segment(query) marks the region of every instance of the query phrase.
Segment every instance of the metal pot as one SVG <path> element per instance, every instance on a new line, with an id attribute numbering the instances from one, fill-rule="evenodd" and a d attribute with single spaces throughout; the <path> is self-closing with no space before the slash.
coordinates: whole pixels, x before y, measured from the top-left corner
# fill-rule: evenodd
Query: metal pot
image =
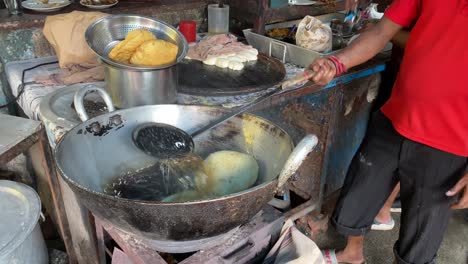
<path id="1" fill-rule="evenodd" d="M 1 221 L 0 230 L 0 264 L 21 263 L 33 263 L 44 264 L 48 263 L 48 257 L 47 248 L 38 222 L 41 211 L 41 204 L 39 196 L 33 189 L 26 185 L 12 181 L 0 180 L 0 217 Z"/>
<path id="2" fill-rule="evenodd" d="M 117 108 L 128 108 L 136 106 L 158 104 L 171 104 L 176 102 L 177 98 L 178 76 L 178 69 L 175 65 L 166 68 L 150 70 L 139 70 L 117 67 L 102 61 L 105 68 L 105 73 L 106 89 L 109 93 L 114 103 Z"/>
<path id="3" fill-rule="evenodd" d="M 172 26 L 166 23 L 147 17 L 132 15 L 111 15 L 100 19 L 91 24 L 87 29 L 85 33 L 85 37 L 88 45 L 95 53 L 102 62 L 105 68 L 105 74 L 106 88 L 113 100 L 114 104 L 117 108 L 127 108 L 144 105 L 159 104 L 168 104 L 176 102 L 178 80 L 176 64 L 184 59 L 188 50 L 188 45 L 184 36 Z M 157 38 L 171 42 L 178 46 L 178 53 L 175 61 L 164 65 L 156 66 L 142 66 L 123 63 L 112 60 L 108 55 L 110 51 L 134 29 L 143 29 L 151 31 Z"/>
<path id="4" fill-rule="evenodd" d="M 273 197 L 276 191 L 296 170 L 317 143 L 317 138 L 309 134 L 294 150 L 292 141 L 288 134 L 280 128 L 266 120 L 250 114 L 243 114 L 225 123 L 194 138 L 196 153 L 204 157 L 215 151 L 224 150 L 235 150 L 253 155 L 258 162 L 260 170 L 258 179 L 254 186 L 244 191 L 214 199 L 182 203 L 168 203 L 133 200 L 103 194 L 103 185 L 113 178 L 154 164 L 155 158 L 147 155 L 137 148 L 132 141 L 132 132 L 138 125 L 148 122 L 156 122 L 170 124 L 189 132 L 219 117 L 226 111 L 222 109 L 202 106 L 174 105 L 153 105 L 115 111 L 87 120 L 87 115 L 79 114 L 85 120 L 65 134 L 57 145 L 55 151 L 56 163 L 62 176 L 83 203 L 95 215 L 110 222 L 122 230 L 153 240 L 166 241 L 192 241 L 217 236 L 247 222 L 265 206 Z M 96 89 L 85 87 L 75 98 L 75 108 L 81 108 L 79 101 L 83 95 Z"/>

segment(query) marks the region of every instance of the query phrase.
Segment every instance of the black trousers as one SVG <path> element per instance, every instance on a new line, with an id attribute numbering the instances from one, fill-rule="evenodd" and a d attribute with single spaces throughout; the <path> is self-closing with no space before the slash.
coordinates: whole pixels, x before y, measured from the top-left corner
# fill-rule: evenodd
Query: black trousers
<path id="1" fill-rule="evenodd" d="M 379 111 L 374 113 L 371 119 L 364 139 L 350 166 L 340 197 L 332 217 L 332 223 L 339 233 L 348 236 L 357 236 L 362 235 L 369 231 L 375 217 L 399 180 L 401 184 L 400 196 L 402 204 L 401 224 L 399 238 L 394 248 L 395 255 L 398 263 L 435 263 L 435 258 L 447 227 L 451 212 L 450 205 L 455 201 L 444 194 L 462 177 L 467 165 L 467 158 L 447 153 L 413 141 L 402 136 L 395 131 L 390 121 Z"/>

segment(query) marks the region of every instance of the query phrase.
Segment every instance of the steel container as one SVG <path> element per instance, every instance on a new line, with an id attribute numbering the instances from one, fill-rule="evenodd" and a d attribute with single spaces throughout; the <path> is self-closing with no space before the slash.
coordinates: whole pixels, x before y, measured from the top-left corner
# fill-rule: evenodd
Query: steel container
<path id="1" fill-rule="evenodd" d="M 41 205 L 39 197 L 33 189 L 26 185 L 11 181 L 0 180 L 0 264 L 23 263 L 31 263 L 44 264 L 48 263 L 48 254 L 44 239 L 38 222 L 41 210 Z"/>
<path id="2" fill-rule="evenodd" d="M 103 62 L 105 69 L 105 73 L 106 89 L 117 108 L 127 108 L 144 105 L 161 104 L 169 104 L 177 102 L 178 73 L 178 69 L 175 65 L 164 69 L 146 70 L 134 70 L 115 66 Z"/>
<path id="3" fill-rule="evenodd" d="M 161 104 L 168 104 L 176 102 L 178 80 L 176 64 L 185 58 L 188 50 L 188 45 L 184 36 L 172 26 L 166 23 L 146 17 L 131 15 L 111 15 L 100 19 L 91 24 L 87 29 L 85 33 L 85 37 L 89 46 L 96 54 L 105 67 L 105 74 L 106 88 L 113 100 L 116 108 L 127 108 L 144 105 Z M 178 53 L 175 61 L 170 63 L 158 66 L 145 66 L 128 64 L 115 61 L 109 58 L 108 54 L 116 45 L 126 37 L 129 32 L 136 29 L 145 29 L 151 31 L 157 38 L 171 42 L 178 46 Z"/>
<path id="4" fill-rule="evenodd" d="M 271 57 L 277 58 L 284 63 L 291 63 L 306 68 L 318 58 L 329 53 L 321 53 L 308 49 L 283 41 L 271 38 L 267 36 L 259 34 L 250 29 L 245 29 L 243 31 L 248 43 L 260 52 L 268 55 Z M 266 31 L 277 28 L 291 28 L 298 25 L 302 20 L 293 20 L 295 21 L 290 21 L 266 25 L 265 28 Z M 340 19 L 344 18 L 344 14 L 338 13 L 333 13 L 314 17 L 329 25 L 329 23 L 334 19 Z"/>

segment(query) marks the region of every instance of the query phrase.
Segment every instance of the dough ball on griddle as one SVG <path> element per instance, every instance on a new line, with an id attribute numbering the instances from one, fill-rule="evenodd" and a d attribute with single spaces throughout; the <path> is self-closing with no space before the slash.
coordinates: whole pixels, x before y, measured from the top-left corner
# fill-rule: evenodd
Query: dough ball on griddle
<path id="1" fill-rule="evenodd" d="M 227 58 L 230 62 L 239 62 L 241 63 L 246 61 L 246 60 L 238 55 L 234 55 L 236 56 L 231 56 Z"/>
<path id="2" fill-rule="evenodd" d="M 170 42 L 158 39 L 156 40 L 150 40 L 145 42 L 138 47 L 136 51 L 132 56 L 130 60 L 130 63 L 138 65 L 151 66 L 157 66 L 171 63 L 175 61 L 177 56 L 178 50 L 178 46 Z"/>
<path id="3" fill-rule="evenodd" d="M 216 61 L 216 66 L 222 68 L 227 68 L 229 65 L 229 60 L 227 59 L 222 58 L 218 58 Z"/>
<path id="4" fill-rule="evenodd" d="M 247 61 L 253 61 L 257 60 L 257 55 L 249 51 L 245 51 L 239 54 L 247 59 Z"/>
<path id="5" fill-rule="evenodd" d="M 206 65 L 215 65 L 218 58 L 219 57 L 208 57 L 207 59 L 202 62 Z"/>
<path id="6" fill-rule="evenodd" d="M 149 40 L 155 40 L 156 38 L 150 31 L 141 29 L 135 29 L 137 30 L 130 31 L 127 35 L 124 40 L 119 43 L 113 48 L 109 54 L 109 58 L 122 63 L 129 63 L 130 59 L 139 46 L 143 43 Z"/>
<path id="7" fill-rule="evenodd" d="M 230 61 L 229 64 L 229 69 L 239 71 L 243 69 L 244 68 L 244 64 L 242 62 L 236 61 Z"/>
<path id="8" fill-rule="evenodd" d="M 248 59 L 246 58 L 247 57 L 241 54 L 237 54 L 236 57 L 243 63 L 248 61 Z"/>
<path id="9" fill-rule="evenodd" d="M 251 49 L 247 49 L 246 51 L 256 56 L 258 55 L 258 50 L 254 48 L 249 48 Z"/>

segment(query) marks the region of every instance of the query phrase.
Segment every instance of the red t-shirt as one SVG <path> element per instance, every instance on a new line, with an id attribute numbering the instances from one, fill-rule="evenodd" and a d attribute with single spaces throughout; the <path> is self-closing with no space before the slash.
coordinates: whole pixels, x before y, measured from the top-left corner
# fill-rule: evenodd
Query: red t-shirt
<path id="1" fill-rule="evenodd" d="M 410 26 L 412 22 L 417 21 L 411 31 L 399 73 L 389 100 L 382 108 L 383 113 L 391 120 L 395 129 L 402 135 L 417 142 L 454 154 L 462 156 L 468 156 L 468 0 L 451 0 L 447 1 L 429 0 L 395 0 L 385 13 L 387 18 L 404 27 Z"/>

